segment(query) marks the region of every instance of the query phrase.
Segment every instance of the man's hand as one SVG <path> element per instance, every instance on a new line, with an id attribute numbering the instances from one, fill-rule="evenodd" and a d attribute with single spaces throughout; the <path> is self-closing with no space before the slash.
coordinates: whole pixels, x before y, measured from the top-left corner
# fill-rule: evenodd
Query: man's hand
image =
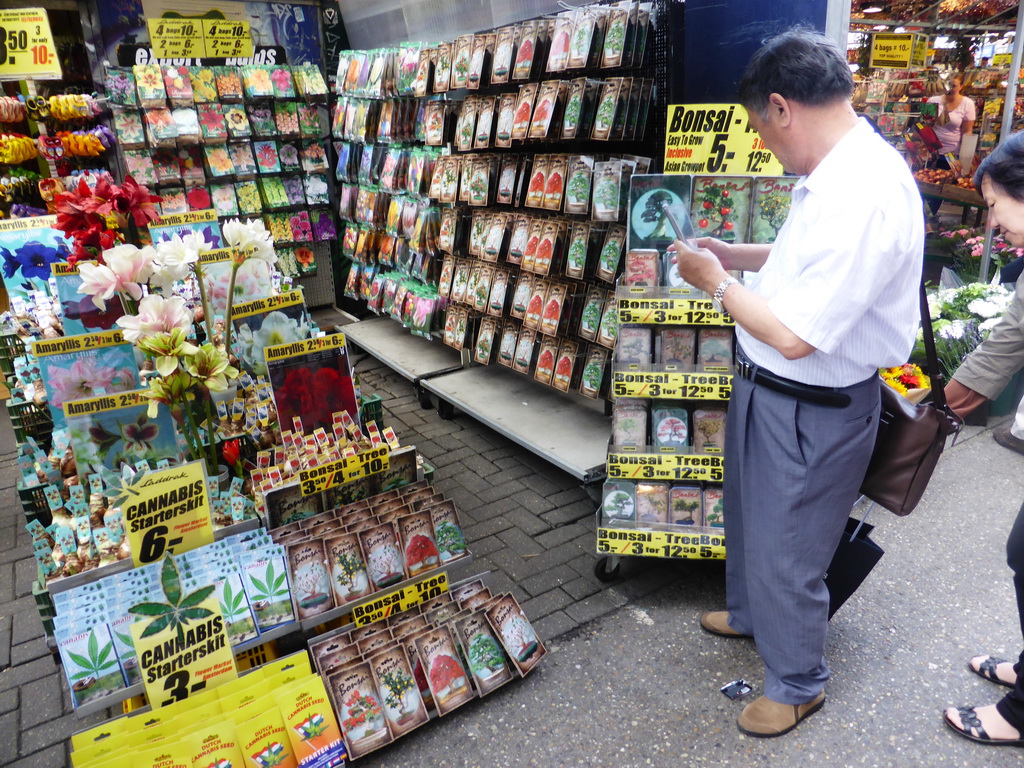
<path id="1" fill-rule="evenodd" d="M 711 248 L 718 250 L 729 249 L 728 245 L 712 238 L 702 238 L 698 243 L 701 247 L 695 251 L 691 250 L 680 240 L 675 240 L 667 250 L 676 254 L 673 260 L 682 279 L 691 285 L 712 295 L 720 283 L 728 276 L 719 257 Z M 701 243 L 707 243 L 708 247 L 704 247 Z"/>

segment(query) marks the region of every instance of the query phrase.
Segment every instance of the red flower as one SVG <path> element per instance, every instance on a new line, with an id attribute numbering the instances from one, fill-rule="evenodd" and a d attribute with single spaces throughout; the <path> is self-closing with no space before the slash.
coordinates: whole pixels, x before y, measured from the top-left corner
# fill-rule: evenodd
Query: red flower
<path id="1" fill-rule="evenodd" d="M 190 211 L 209 209 L 212 205 L 211 197 L 207 189 L 203 187 L 191 187 L 186 194 L 188 206 Z"/>
<path id="2" fill-rule="evenodd" d="M 240 460 L 240 449 L 238 439 L 223 442 L 222 451 L 223 457 L 226 463 L 232 466 L 236 465 Z"/>
<path id="3" fill-rule="evenodd" d="M 162 198 L 153 194 L 144 186 L 137 183 L 131 175 L 127 175 L 123 184 L 120 189 L 120 197 L 127 201 L 129 210 L 137 226 L 144 226 L 158 219 L 159 215 L 154 205 L 160 202 Z"/>

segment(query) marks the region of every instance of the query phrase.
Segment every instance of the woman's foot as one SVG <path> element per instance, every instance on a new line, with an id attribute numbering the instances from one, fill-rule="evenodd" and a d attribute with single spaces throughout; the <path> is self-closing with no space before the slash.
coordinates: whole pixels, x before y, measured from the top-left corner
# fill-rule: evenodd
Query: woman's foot
<path id="1" fill-rule="evenodd" d="M 993 745 L 1024 746 L 1020 732 L 1005 720 L 993 704 L 982 707 L 951 707 L 944 710 L 943 717 L 947 725 L 958 734 L 973 741 Z"/>
<path id="2" fill-rule="evenodd" d="M 1013 662 L 993 657 L 987 654 L 973 657 L 968 664 L 970 670 L 976 674 L 988 680 L 1011 688 L 1015 685 L 1017 678 Z"/>

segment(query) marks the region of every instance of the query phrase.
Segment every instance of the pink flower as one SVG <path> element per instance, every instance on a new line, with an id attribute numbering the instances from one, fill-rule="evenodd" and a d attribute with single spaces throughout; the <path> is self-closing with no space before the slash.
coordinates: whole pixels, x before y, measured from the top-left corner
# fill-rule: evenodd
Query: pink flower
<path id="1" fill-rule="evenodd" d="M 140 249 L 132 245 L 121 245 L 103 252 L 104 264 L 82 264 L 79 271 L 82 283 L 77 292 L 92 296 L 93 303 L 100 309 L 104 311 L 106 302 L 116 293 L 126 293 L 137 301 L 142 297 L 141 283 L 145 283 L 152 276 L 155 251 L 150 247 Z"/>
<path id="2" fill-rule="evenodd" d="M 52 369 L 49 381 L 49 402 L 54 408 L 59 408 L 68 401 L 96 395 L 99 389 L 109 392 L 117 374 L 114 368 L 101 365 L 95 356 L 79 357 L 68 369 Z"/>
<path id="3" fill-rule="evenodd" d="M 187 333 L 192 324 L 192 316 L 181 297 L 164 298 L 155 294 L 144 297 L 139 303 L 137 315 L 125 315 L 117 320 L 117 324 L 124 329 L 124 337 L 133 344 L 140 339 L 159 333 L 168 333 L 176 327 Z"/>

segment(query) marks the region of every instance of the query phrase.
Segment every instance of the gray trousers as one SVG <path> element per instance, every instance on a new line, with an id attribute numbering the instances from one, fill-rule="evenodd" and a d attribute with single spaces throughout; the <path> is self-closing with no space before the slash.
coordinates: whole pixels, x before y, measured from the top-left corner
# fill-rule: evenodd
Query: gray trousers
<path id="1" fill-rule="evenodd" d="M 851 405 L 841 409 L 803 402 L 734 376 L 726 427 L 724 498 L 728 613 L 731 628 L 753 636 L 765 666 L 765 693 L 772 701 L 793 705 L 808 702 L 822 691 L 830 674 L 824 657 L 829 599 L 823 577 L 838 544 L 870 459 L 878 424 L 879 392 L 876 377 L 842 390 L 851 396 Z"/>

